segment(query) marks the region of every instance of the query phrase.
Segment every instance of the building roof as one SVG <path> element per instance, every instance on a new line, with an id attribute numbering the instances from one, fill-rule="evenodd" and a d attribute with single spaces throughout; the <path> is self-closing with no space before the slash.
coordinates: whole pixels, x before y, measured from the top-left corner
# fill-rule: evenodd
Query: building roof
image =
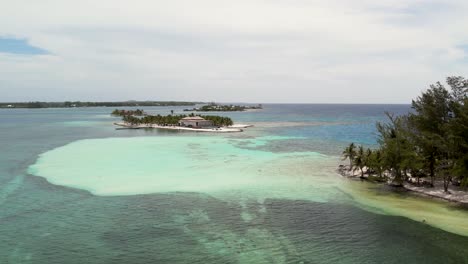
<path id="1" fill-rule="evenodd" d="M 180 120 L 189 121 L 206 121 L 205 119 L 199 116 L 195 116 L 191 117 L 185 117 Z"/>

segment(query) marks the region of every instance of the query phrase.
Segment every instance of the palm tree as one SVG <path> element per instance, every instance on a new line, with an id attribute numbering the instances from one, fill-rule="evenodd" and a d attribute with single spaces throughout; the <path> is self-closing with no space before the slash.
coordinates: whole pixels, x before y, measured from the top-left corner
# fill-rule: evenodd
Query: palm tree
<path id="1" fill-rule="evenodd" d="M 368 148 L 365 153 L 364 164 L 364 165 L 367 169 L 366 168 L 366 173 L 367 173 L 369 177 L 372 171 L 371 167 L 373 151 L 369 148 Z"/>
<path id="2" fill-rule="evenodd" d="M 361 173 L 361 178 L 364 178 L 364 174 L 363 167 L 365 166 L 365 162 L 366 156 L 363 146 L 361 146 L 363 145 L 359 146 L 358 150 L 354 159 L 354 165 L 360 169 Z"/>
<path id="3" fill-rule="evenodd" d="M 349 171 L 350 170 L 352 170 L 355 156 L 356 156 L 355 145 L 356 144 L 352 143 L 347 147 L 346 147 L 342 154 L 343 158 L 343 160 L 349 159 L 350 163 Z"/>
<path id="4" fill-rule="evenodd" d="M 379 148 L 378 150 L 373 151 L 370 160 L 370 166 L 371 166 L 373 170 L 377 172 L 380 178 L 382 178 L 383 168 L 383 157 L 382 152 Z"/>

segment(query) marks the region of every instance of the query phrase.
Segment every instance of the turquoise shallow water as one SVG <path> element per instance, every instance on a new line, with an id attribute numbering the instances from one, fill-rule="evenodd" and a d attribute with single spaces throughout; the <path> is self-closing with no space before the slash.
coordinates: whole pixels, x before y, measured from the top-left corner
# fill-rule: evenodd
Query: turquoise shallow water
<path id="1" fill-rule="evenodd" d="M 3 147 L 0 162 L 0 263 L 402 263 L 468 263 L 467 213 L 447 204 L 403 194 L 390 194 L 379 187 L 345 181 L 334 173 L 341 148 L 350 140 L 369 145 L 375 144 L 373 123 L 383 118 L 383 111 L 406 112 L 408 106 L 267 105 L 263 111 L 243 113 L 226 113 L 241 123 L 252 122 L 258 125 L 242 134 L 213 135 L 147 130 L 114 130 L 111 124 L 115 119 L 107 115 L 111 108 L 16 110 L 0 111 L 0 139 Z M 150 113 L 167 113 L 173 108 L 147 108 Z"/>
<path id="2" fill-rule="evenodd" d="M 257 141 L 246 139 L 234 139 L 212 136 L 195 136 L 181 135 L 176 137 L 153 137 L 90 139 L 77 141 L 45 153 L 40 156 L 36 164 L 32 165 L 27 172 L 31 174 L 45 177 L 50 183 L 85 189 L 97 195 L 120 195 L 145 194 L 159 192 L 217 192 L 227 190 L 239 190 L 255 186 L 282 185 L 290 183 L 292 177 L 305 177 L 305 167 L 301 166 L 304 162 L 319 163 L 326 158 L 322 154 L 312 152 L 278 153 L 255 149 L 273 139 L 269 138 L 264 139 L 260 137 Z M 290 173 L 283 172 L 286 167 Z M 291 171 L 291 166 L 296 171 Z"/>

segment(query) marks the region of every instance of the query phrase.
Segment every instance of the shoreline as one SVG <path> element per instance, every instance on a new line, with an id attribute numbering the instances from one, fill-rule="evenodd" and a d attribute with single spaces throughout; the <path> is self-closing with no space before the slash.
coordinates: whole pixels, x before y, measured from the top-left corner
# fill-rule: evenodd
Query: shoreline
<path id="1" fill-rule="evenodd" d="M 445 193 L 443 187 L 442 182 L 436 181 L 433 187 L 427 187 L 415 185 L 407 182 L 404 182 L 402 186 L 393 186 L 393 187 L 397 188 L 401 188 L 405 190 L 421 196 L 427 198 L 433 198 L 441 200 L 448 202 L 456 203 L 464 207 L 468 208 L 468 191 L 463 191 L 460 187 L 451 185 L 448 193 Z M 349 170 L 349 165 L 340 165 L 337 171 L 341 176 L 347 179 L 352 180 L 359 180 L 377 184 L 385 184 L 392 187 L 392 185 L 375 175 L 371 175 L 372 179 L 369 178 L 369 175 L 365 175 L 362 179 L 359 170 Z"/>

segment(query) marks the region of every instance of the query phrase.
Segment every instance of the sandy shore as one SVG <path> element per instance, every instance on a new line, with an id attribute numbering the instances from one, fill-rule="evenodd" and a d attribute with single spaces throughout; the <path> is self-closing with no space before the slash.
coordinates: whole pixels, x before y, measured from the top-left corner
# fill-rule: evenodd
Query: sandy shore
<path id="1" fill-rule="evenodd" d="M 455 202 L 463 204 L 468 205 L 468 192 L 466 191 L 460 190 L 460 188 L 455 186 L 449 186 L 449 193 L 445 193 L 443 187 L 443 183 L 439 182 L 435 182 L 435 187 L 431 188 L 414 185 L 407 183 L 404 184 L 403 187 L 408 190 L 422 194 L 428 196 L 443 199 L 448 201 Z"/>
<path id="2" fill-rule="evenodd" d="M 148 124 L 132 125 L 128 123 L 120 122 L 116 123 L 114 123 L 114 125 L 130 129 L 137 129 L 152 128 L 170 130 L 186 131 L 199 132 L 223 133 L 243 132 L 243 130 L 239 127 L 231 127 L 209 128 L 193 128 L 177 126 L 164 126 L 153 124 Z M 249 125 L 242 125 L 241 124 L 242 128 L 249 127 Z"/>
<path id="3" fill-rule="evenodd" d="M 252 127 L 255 125 L 249 124 L 235 124 L 227 127 L 230 128 L 245 128 Z"/>
<path id="4" fill-rule="evenodd" d="M 468 191 L 464 190 L 457 186 L 450 185 L 448 193 L 444 192 L 443 182 L 439 181 L 434 182 L 435 187 L 428 187 L 420 186 L 406 182 L 403 184 L 402 188 L 422 195 L 428 197 L 442 199 L 447 201 L 459 203 L 468 206 Z M 341 175 L 350 179 L 363 180 L 368 180 L 367 175 L 362 179 L 360 178 L 361 174 L 360 170 L 350 171 L 349 166 L 345 165 L 340 165 L 338 171 Z"/>

